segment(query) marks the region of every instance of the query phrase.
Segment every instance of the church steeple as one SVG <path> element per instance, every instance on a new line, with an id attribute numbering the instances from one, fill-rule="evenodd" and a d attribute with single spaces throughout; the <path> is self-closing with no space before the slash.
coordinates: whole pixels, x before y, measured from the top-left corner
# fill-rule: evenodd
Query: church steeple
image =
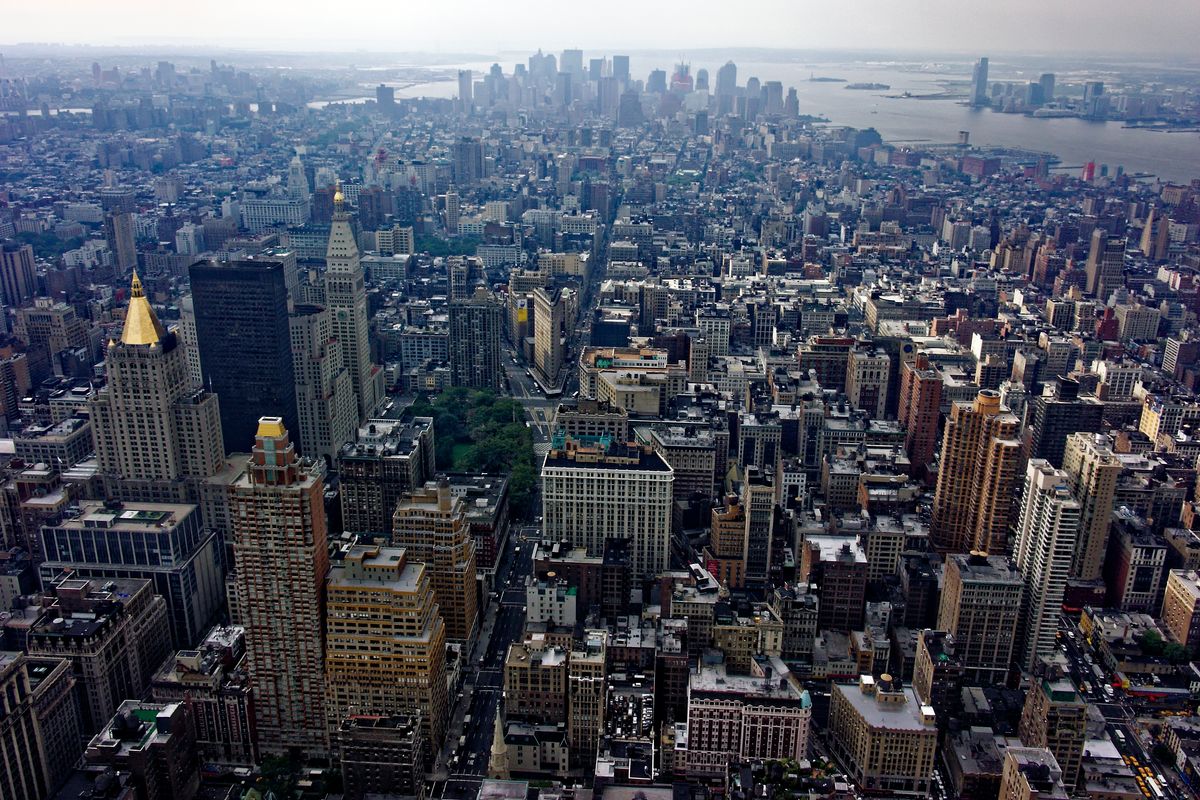
<path id="1" fill-rule="evenodd" d="M 497 703 L 494 724 L 493 739 L 489 757 L 488 778 L 495 780 L 509 780 L 510 776 L 506 743 L 504 739 L 504 732 L 500 707 Z"/>
<path id="2" fill-rule="evenodd" d="M 156 345 L 166 336 L 166 331 L 158 319 L 144 294 L 140 280 L 135 270 L 132 277 L 130 300 L 121 337 L 121 342 L 128 345 Z"/>

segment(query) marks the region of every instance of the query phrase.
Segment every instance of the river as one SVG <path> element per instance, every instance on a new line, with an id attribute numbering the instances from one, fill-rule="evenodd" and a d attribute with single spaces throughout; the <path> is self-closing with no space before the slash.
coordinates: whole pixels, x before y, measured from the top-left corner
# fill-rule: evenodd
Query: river
<path id="1" fill-rule="evenodd" d="M 1036 118 L 971 108 L 954 99 L 888 98 L 906 91 L 916 95 L 941 92 L 946 81 L 969 81 L 970 66 L 910 62 L 833 61 L 811 62 L 737 62 L 739 86 L 753 76 L 761 81 L 778 80 L 787 88 L 796 87 L 801 113 L 828 118 L 832 124 L 859 128 L 874 127 L 887 142 L 944 143 L 956 142 L 959 131 L 969 131 L 972 144 L 1018 148 L 1054 153 L 1065 167 L 1094 162 L 1108 166 L 1111 174 L 1119 165 L 1127 171 L 1152 174 L 1168 181 L 1187 182 L 1200 176 L 1200 134 L 1193 132 L 1165 132 L 1124 128 L 1122 122 L 1100 122 L 1069 118 Z M 458 89 L 455 80 L 397 86 L 397 97 L 454 97 Z M 656 67 L 672 72 L 672 56 L 634 55 L 629 59 L 632 77 L 643 79 Z M 845 89 L 845 83 L 810 81 L 810 76 L 842 78 L 851 83 L 881 83 L 891 87 L 885 91 Z M 710 63 L 691 61 L 692 74 L 707 68 L 711 87 L 715 87 L 717 69 L 725 62 L 723 58 Z M 496 59 L 510 75 L 517 55 L 505 53 Z M 474 69 L 477 79 L 491 63 L 477 63 L 444 67 Z M 585 62 L 594 53 L 585 52 Z M 1010 76 L 992 75 L 1002 80 Z"/>

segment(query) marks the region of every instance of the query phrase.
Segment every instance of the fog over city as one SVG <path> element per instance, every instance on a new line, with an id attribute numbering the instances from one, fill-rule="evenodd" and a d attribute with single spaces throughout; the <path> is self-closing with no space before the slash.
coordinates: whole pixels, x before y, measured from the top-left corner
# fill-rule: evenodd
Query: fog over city
<path id="1" fill-rule="evenodd" d="M 842 4 L 804 0 L 758 0 L 754 2 L 637 2 L 622 0 L 593 5 L 537 0 L 510 4 L 472 0 L 384 3 L 353 0 L 338 3 L 261 0 L 249 3 L 217 2 L 196 6 L 141 0 L 116 0 L 106 3 L 66 0 L 61 2 L 8 4 L 0 31 L 0 42 L 55 42 L 103 45 L 165 43 L 232 46 L 253 49 L 432 51 L 497 50 L 559 46 L 641 48 L 761 47 L 795 49 L 849 48 L 891 51 L 963 52 L 967 51 L 1120 54 L 1193 56 L 1200 36 L 1200 15 L 1194 0 L 1155 0 L 1142 4 L 1111 0 L 1012 0 L 1005 2 L 946 0 L 851 0 Z"/>

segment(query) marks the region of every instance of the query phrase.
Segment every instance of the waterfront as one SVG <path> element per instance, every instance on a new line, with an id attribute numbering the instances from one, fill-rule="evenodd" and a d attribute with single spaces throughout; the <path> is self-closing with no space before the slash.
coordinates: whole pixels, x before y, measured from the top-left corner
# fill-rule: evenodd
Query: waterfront
<path id="1" fill-rule="evenodd" d="M 1186 182 L 1200 176 L 1200 134 L 1193 132 L 1165 132 L 1124 128 L 1120 121 L 1100 122 L 1071 118 L 1043 119 L 970 108 L 953 99 L 894 98 L 906 91 L 918 96 L 943 92 L 950 81 L 963 84 L 970 78 L 969 66 L 959 63 L 932 62 L 810 61 L 737 61 L 740 86 L 753 76 L 762 81 L 775 80 L 796 88 L 802 114 L 828 118 L 831 124 L 862 128 L 873 127 L 890 143 L 934 144 L 956 142 L 959 130 L 969 131 L 972 144 L 1017 148 L 1056 154 L 1064 166 L 1077 166 L 1092 160 L 1114 172 L 1119 165 L 1129 172 L 1153 174 L 1167 181 Z M 458 89 L 455 80 L 397 84 L 397 97 L 454 97 Z M 670 70 L 679 55 L 631 55 L 631 75 L 643 81 L 653 68 Z M 810 81 L 811 76 L 841 78 L 848 82 L 888 84 L 889 90 L 847 91 L 843 82 Z M 693 76 L 701 67 L 709 71 L 710 85 L 715 86 L 716 73 L 724 59 L 690 61 Z M 429 67 L 437 71 L 471 67 L 478 79 L 490 66 L 490 61 Z M 523 54 L 502 53 L 495 58 L 508 74 Z M 364 85 L 364 96 L 341 102 L 368 100 Z M 999 81 L 1011 77 L 1002 73 L 995 76 Z"/>

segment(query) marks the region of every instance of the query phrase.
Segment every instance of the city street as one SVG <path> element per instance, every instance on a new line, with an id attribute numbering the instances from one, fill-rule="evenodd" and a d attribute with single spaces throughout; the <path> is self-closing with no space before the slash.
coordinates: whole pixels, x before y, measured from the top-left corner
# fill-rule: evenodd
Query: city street
<path id="1" fill-rule="evenodd" d="M 510 644 L 521 638 L 525 619 L 524 581 L 532 572 L 533 541 L 537 539 L 537 527 L 523 526 L 517 529 L 518 535 L 510 535 L 497 570 L 496 586 L 503 592 L 499 601 L 489 598 L 488 616 L 495 620 L 488 638 L 476 649 L 482 656 L 464 667 L 463 696 L 454 711 L 442 758 L 450 760 L 449 771 L 436 772 L 428 795 L 432 798 L 454 798 L 458 800 L 475 797 L 481 781 L 487 774 L 495 720 L 503 689 L 503 662 Z M 466 737 L 463 747 L 458 747 L 459 737 Z M 471 721 L 463 723 L 469 713 Z"/>

